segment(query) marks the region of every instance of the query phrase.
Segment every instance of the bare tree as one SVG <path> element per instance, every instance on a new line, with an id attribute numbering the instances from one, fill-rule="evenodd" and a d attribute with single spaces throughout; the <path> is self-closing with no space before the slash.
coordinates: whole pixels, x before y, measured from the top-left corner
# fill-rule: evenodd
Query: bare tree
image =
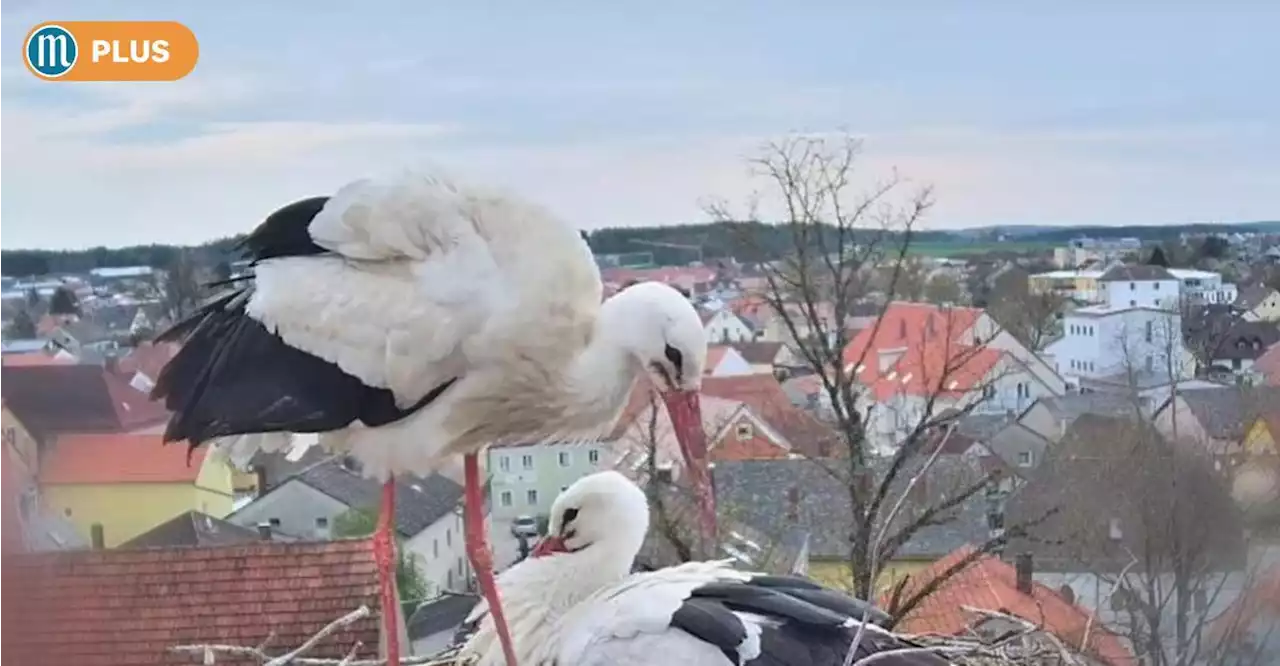
<path id="1" fill-rule="evenodd" d="M 964 295 L 960 284 L 956 279 L 943 273 L 936 273 L 930 277 L 924 285 L 922 297 L 925 301 L 940 305 L 956 305 L 962 302 Z"/>
<path id="2" fill-rule="evenodd" d="M 1029 349 L 1036 352 L 1040 351 L 1057 336 L 1061 329 L 1060 316 L 1068 300 L 1060 294 L 1052 292 L 1034 292 L 1029 290 L 1024 283 L 1021 288 L 1002 291 L 992 298 L 988 306 L 989 313 L 1000 325 Z"/>
<path id="3" fill-rule="evenodd" d="M 920 366 L 887 379 L 914 387 L 911 396 L 871 397 L 869 384 L 857 376 L 894 359 L 870 358 L 870 344 L 855 358 L 845 358 L 850 339 L 846 326 L 852 307 L 871 296 L 864 276 L 870 269 L 887 275 L 880 314 L 868 335 L 878 336 L 889 302 L 902 295 L 900 285 L 919 265 L 907 258 L 914 232 L 933 203 L 931 188 L 912 185 L 895 173 L 864 188 L 855 183 L 855 164 L 862 145 L 852 137 L 799 136 L 765 146 L 760 156 L 752 162 L 781 211 L 780 225 L 790 233 L 789 255 L 763 268 L 767 289 L 761 295 L 795 341 L 795 352 L 820 379 L 822 396 L 840 440 L 839 451 L 831 458 L 812 460 L 841 483 L 848 495 L 848 516 L 830 515 L 831 527 L 849 535 L 850 592 L 866 599 L 874 595 L 879 564 L 893 559 L 898 550 L 924 527 L 946 521 L 953 509 L 979 494 L 994 481 L 986 476 L 935 505 L 907 514 L 894 511 L 913 480 L 928 475 L 929 444 L 936 444 L 938 432 L 991 397 L 995 387 L 984 382 L 958 389 L 959 379 L 997 331 L 975 332 L 973 339 L 957 342 L 973 323 L 946 307 L 921 330 L 901 331 L 905 353 L 914 344 L 929 347 L 916 355 Z M 724 204 L 709 207 L 716 220 L 761 220 L 759 200 L 750 203 L 747 215 L 734 215 Z M 899 617 L 914 604 L 908 598 L 895 609 Z M 744 231 L 741 243 L 750 248 L 755 241 Z"/>
<path id="4" fill-rule="evenodd" d="M 199 269 L 190 250 L 180 249 L 174 260 L 159 276 L 159 284 L 154 285 L 160 293 L 168 317 L 173 321 L 179 321 L 199 306 L 203 293 Z"/>

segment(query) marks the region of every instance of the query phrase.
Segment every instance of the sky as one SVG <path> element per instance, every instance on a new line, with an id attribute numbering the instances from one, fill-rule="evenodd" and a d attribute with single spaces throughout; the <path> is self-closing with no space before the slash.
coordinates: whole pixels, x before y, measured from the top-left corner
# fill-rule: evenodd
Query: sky
<path id="1" fill-rule="evenodd" d="M 766 142 L 797 133 L 848 132 L 864 141 L 857 172 L 868 186 L 896 170 L 913 184 L 932 184 L 937 202 L 926 224 L 939 229 L 996 224 L 1144 224 L 1280 219 L 1280 91 L 1273 74 L 1280 57 L 1280 5 L 1260 1 L 1107 3 L 1089 0 L 1036 9 L 1006 0 L 892 3 L 675 1 L 537 2 L 327 0 L 211 3 L 7 0 L 2 10 L 3 53 L 15 53 L 29 27 L 45 20 L 172 19 L 190 26 L 201 44 L 200 61 L 190 77 L 167 83 L 54 83 L 37 80 L 15 56 L 0 62 L 3 180 L 0 184 L 0 235 L 4 248 L 193 243 L 249 230 L 273 210 L 298 198 L 331 192 L 350 180 L 411 168 L 440 169 L 460 179 L 502 187 L 546 205 L 579 228 L 703 222 L 708 201 L 746 202 L 761 186 L 746 164 Z"/>

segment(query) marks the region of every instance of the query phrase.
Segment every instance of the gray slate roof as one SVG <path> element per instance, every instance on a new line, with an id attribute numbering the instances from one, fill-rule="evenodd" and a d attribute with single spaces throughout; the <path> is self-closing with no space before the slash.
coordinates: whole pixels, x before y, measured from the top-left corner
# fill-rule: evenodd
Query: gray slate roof
<path id="1" fill-rule="evenodd" d="M 715 464 L 713 476 L 720 511 L 741 520 L 774 539 L 791 539 L 797 530 L 806 531 L 810 538 L 810 556 L 817 559 L 841 559 L 849 556 L 850 508 L 847 485 L 826 469 L 840 469 L 847 463 L 841 460 L 779 459 L 774 460 L 722 461 Z M 897 557 L 936 557 L 946 554 L 967 543 L 984 543 L 988 537 L 985 501 L 981 492 L 950 514 L 951 520 L 922 528 L 897 553 Z M 979 479 L 982 474 L 963 459 L 942 455 L 928 474 L 928 499 L 919 508 L 926 508 L 943 493 L 955 491 Z M 897 476 L 897 485 L 904 488 L 913 473 L 911 463 Z M 900 516 L 903 520 L 911 515 L 913 507 L 907 506 Z"/>
<path id="2" fill-rule="evenodd" d="M 405 475 L 398 477 L 395 515 L 397 531 L 406 538 L 417 534 L 457 508 L 463 496 L 463 487 L 446 476 L 435 474 L 427 478 Z M 323 493 L 353 508 L 376 510 L 381 500 L 382 484 L 362 475 L 346 465 L 341 457 L 334 457 L 300 472 L 295 478 Z"/>
<path id="3" fill-rule="evenodd" d="M 185 512 L 137 536 L 122 544 L 121 548 L 228 545 L 258 541 L 260 537 L 256 530 L 236 525 L 195 510 Z"/>
<path id="4" fill-rule="evenodd" d="M 1132 265 L 1119 265 L 1111 267 L 1098 279 L 1103 282 L 1128 281 L 1178 280 L 1165 267 L 1141 264 L 1134 264 Z"/>
<path id="5" fill-rule="evenodd" d="M 1214 439 L 1239 440 L 1260 414 L 1280 412 L 1280 387 L 1232 387 L 1192 389 L 1180 391 L 1179 395 L 1206 433 Z"/>
<path id="6" fill-rule="evenodd" d="M 456 631 L 463 623 L 470 612 L 479 602 L 479 596 L 466 594 L 445 594 L 436 600 L 420 605 L 408 619 L 407 630 L 411 640 L 418 640 L 445 631 Z"/>

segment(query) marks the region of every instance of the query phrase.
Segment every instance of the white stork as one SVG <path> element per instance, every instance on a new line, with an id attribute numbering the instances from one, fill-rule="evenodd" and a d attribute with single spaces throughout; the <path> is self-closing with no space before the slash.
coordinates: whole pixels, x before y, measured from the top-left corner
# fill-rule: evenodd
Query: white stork
<path id="1" fill-rule="evenodd" d="M 429 474 L 454 455 L 464 455 L 465 521 L 468 553 L 495 618 L 506 654 L 514 654 L 505 630 L 484 532 L 483 501 L 477 452 L 488 444 L 589 438 L 612 426 L 638 378 L 648 372 L 662 392 L 694 479 L 706 488 L 706 449 L 697 394 L 706 353 L 706 340 L 696 310 L 677 290 L 654 282 L 634 285 L 601 304 L 602 286 L 596 265 L 579 232 L 532 205 L 422 175 L 407 174 L 384 181 L 362 180 L 341 188 L 333 196 L 302 199 L 271 214 L 240 244 L 253 266 L 253 274 L 227 281 L 233 288 L 160 336 L 160 340 L 181 340 L 184 345 L 160 375 L 153 393 L 173 412 L 164 440 L 215 443 L 242 462 L 258 450 L 277 451 L 290 446 L 295 433 L 316 437 L 322 446 L 357 457 L 366 474 L 384 481 L 381 514 L 374 541 L 382 582 L 382 600 L 391 660 L 399 655 L 392 590 L 394 473 Z M 709 490 L 702 493 L 707 530 L 715 529 Z"/>
<path id="2" fill-rule="evenodd" d="M 737 571 L 727 561 L 695 562 L 649 572 L 630 573 L 648 528 L 649 510 L 644 493 L 620 473 L 609 471 L 585 476 L 562 493 L 553 505 L 548 534 L 530 557 L 505 571 L 498 579 L 510 625 L 517 638 L 520 664 L 571 664 L 578 666 L 673 664 L 692 666 L 835 666 L 843 664 L 864 617 L 869 619 L 854 658 L 887 652 L 876 660 L 884 666 L 945 666 L 950 662 L 881 628 L 888 616 L 868 604 L 796 576 L 779 576 Z M 461 650 L 463 656 L 478 657 L 478 666 L 491 666 L 503 657 L 496 645 L 494 626 L 482 602 L 467 619 L 480 625 Z"/>

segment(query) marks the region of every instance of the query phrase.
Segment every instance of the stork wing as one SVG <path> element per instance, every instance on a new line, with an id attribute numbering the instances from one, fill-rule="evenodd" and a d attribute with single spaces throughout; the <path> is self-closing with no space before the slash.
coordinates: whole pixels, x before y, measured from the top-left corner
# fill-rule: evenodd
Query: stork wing
<path id="1" fill-rule="evenodd" d="M 549 325 L 574 328 L 578 338 L 594 319 L 599 303 L 599 275 L 575 230 L 526 204 L 464 191 L 442 180 L 410 175 L 388 181 L 360 181 L 344 187 L 332 197 L 300 201 L 274 213 L 243 241 L 255 271 L 239 289 L 217 300 L 161 337 L 187 340 L 155 391 L 176 412 L 175 420 L 200 421 L 217 426 L 186 425 L 168 434 L 193 439 L 247 432 L 320 432 L 341 428 L 357 418 L 369 426 L 394 421 L 430 402 L 474 365 L 495 354 L 504 321 L 567 304 L 572 316 L 555 318 Z M 541 300 L 529 297 L 539 285 L 547 287 Z"/>
<path id="2" fill-rule="evenodd" d="M 833 593 L 811 594 L 822 588 L 803 579 L 752 574 L 731 570 L 724 561 L 687 564 L 650 573 L 635 574 L 619 585 L 602 591 L 562 618 L 564 637 L 558 663 L 591 664 L 653 663 L 652 655 L 661 654 L 664 661 L 705 665 L 756 664 L 835 666 L 842 663 L 861 622 L 848 611 L 867 608 L 865 603 Z M 910 646 L 874 623 L 868 623 L 857 656 Z M 888 666 L 945 666 L 947 661 L 934 655 L 919 653 L 886 658 Z"/>

